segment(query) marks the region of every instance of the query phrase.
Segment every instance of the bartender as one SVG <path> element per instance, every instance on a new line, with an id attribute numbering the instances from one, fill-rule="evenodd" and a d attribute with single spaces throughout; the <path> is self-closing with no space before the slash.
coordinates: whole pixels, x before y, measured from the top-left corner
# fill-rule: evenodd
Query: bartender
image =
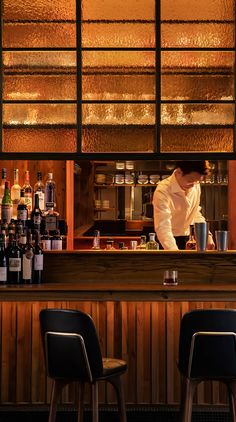
<path id="1" fill-rule="evenodd" d="M 205 219 L 201 212 L 200 201 L 201 190 L 199 182 L 208 174 L 210 169 L 208 161 L 178 161 L 175 169 L 171 176 L 161 181 L 158 185 L 154 193 L 153 199 L 154 217 L 154 226 L 159 241 L 165 250 L 173 250 L 184 249 L 189 235 L 189 226 L 197 222 L 205 222 Z M 209 231 L 207 249 L 214 249 L 215 245 L 211 234 Z"/>

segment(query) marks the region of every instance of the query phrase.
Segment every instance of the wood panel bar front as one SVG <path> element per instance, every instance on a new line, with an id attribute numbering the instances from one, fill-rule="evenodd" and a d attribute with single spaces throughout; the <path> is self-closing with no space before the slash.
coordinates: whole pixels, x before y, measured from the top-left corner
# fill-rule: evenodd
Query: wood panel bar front
<path id="1" fill-rule="evenodd" d="M 39 323 L 39 311 L 44 308 L 54 308 L 77 309 L 87 312 L 93 317 L 99 336 L 103 355 L 126 359 L 128 364 L 128 372 L 125 378 L 125 395 L 127 404 L 138 406 L 178 405 L 180 398 L 180 377 L 177 369 L 179 329 L 182 315 L 191 309 L 206 308 L 236 308 L 235 251 L 221 254 L 215 252 L 203 254 L 195 253 L 109 253 L 77 252 L 45 253 L 46 274 L 45 281 L 42 285 L 8 286 L 0 286 L 0 323 L 2 346 L 0 357 L 1 385 L 0 404 L 15 406 L 25 404 L 33 406 L 48 405 L 50 399 L 51 383 L 46 377 L 41 343 Z M 223 405 L 227 404 L 225 388 L 218 383 L 208 383 L 199 386 L 195 402 L 204 405 Z M 163 270 L 172 267 L 179 269 L 180 281 L 178 286 L 163 286 L 162 281 Z M 100 389 L 100 402 L 106 404 L 115 404 L 115 397 L 112 389 L 104 385 Z M 63 404 L 75 405 L 75 389 L 70 387 L 64 390 L 61 400 Z M 89 402 L 90 395 L 87 389 L 85 401 Z"/>

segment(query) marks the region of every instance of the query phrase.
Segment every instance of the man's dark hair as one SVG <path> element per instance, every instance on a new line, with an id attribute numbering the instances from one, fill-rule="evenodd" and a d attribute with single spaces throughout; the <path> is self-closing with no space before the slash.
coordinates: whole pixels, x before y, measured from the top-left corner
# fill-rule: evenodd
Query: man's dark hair
<path id="1" fill-rule="evenodd" d="M 210 170 L 209 162 L 205 160 L 201 160 L 203 161 L 177 161 L 176 164 L 176 168 L 180 168 L 182 171 L 184 175 L 188 174 L 192 172 L 196 172 L 202 175 L 206 175 L 209 174 Z"/>

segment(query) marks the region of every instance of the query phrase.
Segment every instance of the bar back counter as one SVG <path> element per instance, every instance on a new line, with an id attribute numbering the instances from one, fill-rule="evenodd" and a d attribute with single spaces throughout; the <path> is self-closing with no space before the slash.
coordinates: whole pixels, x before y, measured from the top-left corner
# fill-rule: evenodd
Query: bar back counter
<path id="1" fill-rule="evenodd" d="M 122 358 L 128 362 L 128 372 L 125 378 L 125 395 L 127 404 L 136 405 L 175 405 L 179 403 L 180 395 L 180 379 L 177 367 L 179 330 L 182 315 L 192 309 L 201 308 L 236 308 L 236 251 L 229 251 L 221 253 L 210 251 L 202 253 L 194 251 L 173 252 L 163 251 L 75 251 L 45 252 L 45 265 L 44 282 L 40 285 L 0 286 L 1 301 L 0 305 L 2 346 L 0 357 L 1 381 L 0 405 L 45 405 L 49 403 L 52 384 L 46 379 L 39 327 L 39 311 L 45 307 L 56 308 L 79 309 L 89 313 L 93 318 L 98 331 L 103 355 Z M 196 400 L 198 404 L 208 405 L 215 404 L 226 405 L 226 392 L 224 386 L 216 382 L 199 385 Z M 175 286 L 163 286 L 162 282 L 164 270 L 177 268 L 179 275 L 179 284 Z M 99 393 L 101 402 L 107 404 L 115 404 L 115 397 L 111 388 L 102 386 Z M 65 388 L 62 399 L 62 404 L 73 404 L 75 395 L 74 388 Z M 89 402 L 89 391 L 87 391 L 87 402 Z"/>

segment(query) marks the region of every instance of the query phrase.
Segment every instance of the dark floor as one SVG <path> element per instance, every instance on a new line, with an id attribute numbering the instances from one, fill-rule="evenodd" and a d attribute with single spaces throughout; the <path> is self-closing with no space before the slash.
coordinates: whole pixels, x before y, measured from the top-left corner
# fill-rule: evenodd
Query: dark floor
<path id="1" fill-rule="evenodd" d="M 178 422 L 179 418 L 178 410 L 161 410 L 155 409 L 153 410 L 141 410 L 137 411 L 131 410 L 127 410 L 127 422 Z M 47 422 L 48 412 L 42 411 L 21 411 L 17 412 L 0 410 L 0 422 Z M 229 422 L 231 421 L 229 413 L 226 411 L 198 411 L 193 411 L 192 422 Z M 119 422 L 119 418 L 116 411 L 100 411 L 99 416 L 99 422 Z M 76 413 L 72 411 L 58 411 L 56 422 L 76 422 Z M 84 422 L 91 422 L 91 412 L 85 410 L 84 417 Z"/>

